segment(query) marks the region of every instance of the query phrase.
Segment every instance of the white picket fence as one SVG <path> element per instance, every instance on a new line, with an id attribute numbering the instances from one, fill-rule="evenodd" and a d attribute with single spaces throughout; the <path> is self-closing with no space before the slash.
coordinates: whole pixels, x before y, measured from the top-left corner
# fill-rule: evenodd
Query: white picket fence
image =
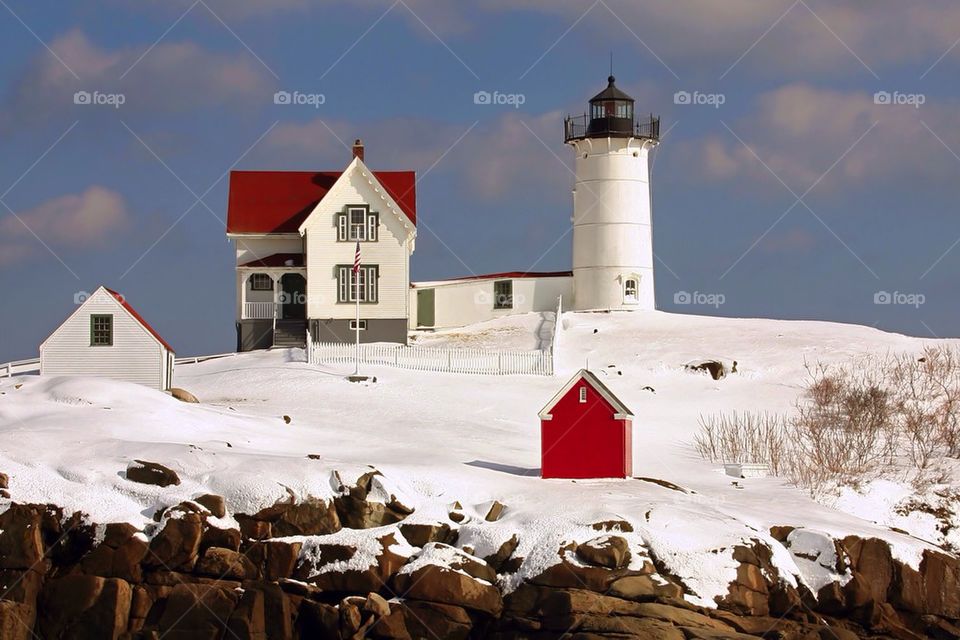
<path id="1" fill-rule="evenodd" d="M 38 358 L 16 361 L 0 364 L 0 378 L 10 377 L 21 374 L 39 372 L 40 368 L 40 358 Z"/>
<path id="2" fill-rule="evenodd" d="M 538 375 L 549 376 L 553 374 L 553 359 L 550 351 L 494 351 L 479 349 L 417 347 L 384 343 L 360 344 L 360 364 L 382 365 L 415 370 L 469 374 L 512 375 Z M 308 348 L 308 363 L 313 364 L 339 364 L 355 363 L 356 345 L 347 343 L 311 342 Z"/>

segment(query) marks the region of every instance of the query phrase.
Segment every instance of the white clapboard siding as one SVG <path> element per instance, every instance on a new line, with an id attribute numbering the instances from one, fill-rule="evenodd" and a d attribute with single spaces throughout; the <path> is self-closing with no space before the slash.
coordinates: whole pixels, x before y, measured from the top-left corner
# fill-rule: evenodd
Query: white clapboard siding
<path id="1" fill-rule="evenodd" d="M 171 355 L 106 289 L 100 288 L 94 293 L 40 346 L 40 374 L 46 376 L 69 375 L 103 377 L 123 380 L 163 390 L 167 388 L 171 376 L 168 370 L 172 365 Z M 113 314 L 113 346 L 95 346 L 90 345 L 90 314 Z"/>
<path id="2" fill-rule="evenodd" d="M 510 375 L 554 375 L 551 351 L 493 351 L 482 349 L 451 349 L 414 347 L 389 343 L 360 344 L 360 360 L 362 364 L 382 365 L 415 370 L 469 374 Z M 313 364 L 355 363 L 356 344 L 316 342 L 311 341 L 308 350 L 308 361 Z"/>
<path id="3" fill-rule="evenodd" d="M 360 163 L 345 172 L 304 223 L 307 269 L 307 311 L 310 318 L 352 319 L 355 315 L 355 304 L 337 302 L 336 265 L 353 265 L 356 243 L 351 241 L 338 241 L 336 217 L 349 204 L 369 204 L 371 211 L 379 212 L 378 240 L 374 242 L 361 242 L 361 262 L 366 265 L 379 265 L 378 303 L 361 305 L 361 317 L 373 319 L 408 318 L 409 288 L 409 256 L 412 251 L 414 230 L 404 224 L 405 216 L 399 209 L 395 212 L 382 197 L 383 192 L 372 173 Z"/>
<path id="4" fill-rule="evenodd" d="M 236 245 L 237 265 L 239 266 L 249 262 L 262 259 L 274 254 L 282 253 L 297 254 L 302 253 L 303 249 L 302 239 L 298 237 L 255 237 L 239 235 L 235 237 Z"/>

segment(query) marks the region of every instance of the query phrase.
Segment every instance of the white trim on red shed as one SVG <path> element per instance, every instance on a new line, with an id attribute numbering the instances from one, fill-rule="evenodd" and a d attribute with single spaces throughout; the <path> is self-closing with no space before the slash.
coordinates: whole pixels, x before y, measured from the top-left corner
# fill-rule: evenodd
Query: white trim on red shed
<path id="1" fill-rule="evenodd" d="M 621 420 L 628 420 L 633 418 L 632 412 L 620 399 L 589 370 L 580 369 L 561 389 L 538 414 L 541 420 L 552 420 L 551 411 L 562 398 L 582 379 L 603 397 L 615 410 L 614 419 Z"/>

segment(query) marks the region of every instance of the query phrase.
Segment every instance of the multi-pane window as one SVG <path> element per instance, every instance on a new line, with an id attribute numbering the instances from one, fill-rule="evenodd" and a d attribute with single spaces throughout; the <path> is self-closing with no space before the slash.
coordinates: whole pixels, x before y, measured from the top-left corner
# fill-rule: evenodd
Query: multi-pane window
<path id="1" fill-rule="evenodd" d="M 638 281 L 634 278 L 629 278 L 624 281 L 624 302 L 629 304 L 638 302 Z"/>
<path id="2" fill-rule="evenodd" d="M 350 320 L 349 327 L 351 331 L 356 331 L 358 328 L 358 320 Z M 359 322 L 359 330 L 363 331 L 367 329 L 367 320 L 362 318 Z"/>
<path id="3" fill-rule="evenodd" d="M 338 241 L 365 242 L 377 242 L 379 219 L 379 213 L 370 211 L 366 206 L 348 206 L 345 212 L 337 214 Z"/>
<path id="4" fill-rule="evenodd" d="M 268 274 L 262 273 L 255 273 L 250 276 L 251 290 L 256 291 L 268 291 L 273 290 L 273 279 Z"/>
<path id="5" fill-rule="evenodd" d="M 587 389 L 584 385 L 579 388 L 579 402 L 582 403 L 586 403 L 587 401 Z"/>
<path id="6" fill-rule="evenodd" d="M 513 280 L 502 280 L 494 282 L 494 309 L 513 309 Z"/>
<path id="7" fill-rule="evenodd" d="M 113 314 L 92 314 L 90 317 L 90 342 L 91 346 L 112 346 L 113 342 Z"/>
<path id="8" fill-rule="evenodd" d="M 359 288 L 359 302 L 364 303 L 376 303 L 378 299 L 378 281 L 379 269 L 378 265 L 362 265 L 356 274 L 353 270 L 352 265 L 338 265 L 337 270 L 338 292 L 338 302 L 356 302 Z"/>

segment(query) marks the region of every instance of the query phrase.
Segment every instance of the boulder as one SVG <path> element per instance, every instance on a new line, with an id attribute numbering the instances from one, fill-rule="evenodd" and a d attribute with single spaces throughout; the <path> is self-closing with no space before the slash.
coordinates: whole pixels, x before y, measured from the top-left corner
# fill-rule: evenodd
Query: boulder
<path id="1" fill-rule="evenodd" d="M 7 510 L 0 514 L 0 569 L 18 569 L 27 570 L 35 568 L 44 556 L 44 547 L 41 535 L 41 525 L 43 514 L 38 506 L 13 504 Z"/>
<path id="2" fill-rule="evenodd" d="M 261 520 L 242 514 L 236 514 L 235 517 L 239 525 L 242 538 L 256 540 L 263 540 L 272 537 L 272 526 L 270 522 Z"/>
<path id="3" fill-rule="evenodd" d="M 191 571 L 196 562 L 203 530 L 203 519 L 197 514 L 186 514 L 181 517 L 175 517 L 167 518 L 162 529 L 151 541 L 149 547 L 149 552 L 144 560 L 146 566 L 154 568 L 161 568 L 174 571 Z"/>
<path id="4" fill-rule="evenodd" d="M 409 600 L 398 605 L 397 609 L 404 620 L 404 626 L 408 633 L 410 638 L 442 638 L 446 640 L 465 640 L 470 637 L 473 626 L 473 621 L 467 611 L 462 607 L 440 603 Z M 384 625 L 380 624 L 373 628 L 374 633 Z"/>
<path id="5" fill-rule="evenodd" d="M 262 510 L 253 516 L 253 520 L 270 523 L 270 534 L 261 537 L 249 536 L 259 539 L 300 535 L 323 535 L 337 532 L 342 528 L 337 509 L 333 503 L 311 497 L 298 502 L 289 501 L 277 503 Z M 244 530 L 244 521 L 237 515 L 242 531 Z"/>
<path id="6" fill-rule="evenodd" d="M 101 638 L 115 640 L 126 631 L 131 606 L 132 590 L 129 584 L 124 580 L 77 574 L 51 580 L 46 583 L 40 597 L 39 636 L 45 638 Z"/>
<path id="7" fill-rule="evenodd" d="M 627 600 L 638 601 L 645 601 L 657 598 L 681 598 L 683 594 L 683 587 L 656 574 L 651 575 L 624 576 L 612 582 L 609 591 L 609 595 Z"/>
<path id="8" fill-rule="evenodd" d="M 159 637 L 180 638 L 189 638 L 193 640 L 218 640 L 223 637 L 224 628 L 239 600 L 239 595 L 232 589 L 206 584 L 181 584 L 174 586 L 171 590 L 158 625 Z"/>
<path id="9" fill-rule="evenodd" d="M 625 567 L 629 564 L 630 558 L 629 544 L 622 536 L 607 535 L 579 544 L 576 549 L 576 555 L 582 561 L 592 565 L 606 567 L 612 569 L 620 569 Z"/>
<path id="10" fill-rule="evenodd" d="M 194 501 L 209 510 L 212 515 L 217 518 L 223 518 L 226 514 L 226 510 L 224 498 L 218 495 L 212 494 L 204 494 L 194 499 Z"/>
<path id="11" fill-rule="evenodd" d="M 256 590 L 245 590 L 227 621 L 225 638 L 234 638 L 238 640 L 268 640 L 265 617 L 263 592 Z"/>
<path id="12" fill-rule="evenodd" d="M 719 380 L 727 376 L 727 368 L 724 363 L 717 360 L 707 359 L 688 362 L 684 366 L 684 370 L 701 373 L 707 373 L 715 380 Z"/>
<path id="13" fill-rule="evenodd" d="M 519 539 L 515 533 L 511 538 L 503 542 L 495 553 L 483 558 L 494 570 L 499 572 L 515 551 L 519 544 Z"/>
<path id="14" fill-rule="evenodd" d="M 257 578 L 257 569 L 251 560 L 239 552 L 228 549 L 216 547 L 209 547 L 196 565 L 196 573 L 218 579 L 229 579 L 240 580 Z"/>
<path id="15" fill-rule="evenodd" d="M 293 637 L 293 628 L 294 619 L 299 603 L 294 604 L 293 599 L 278 585 L 274 583 L 247 581 L 242 584 L 245 591 L 252 590 L 260 591 L 263 595 L 263 605 L 265 625 L 268 640 L 288 640 Z"/>
<path id="16" fill-rule="evenodd" d="M 495 500 L 490 507 L 484 519 L 489 522 L 494 522 L 499 520 L 502 516 L 506 508 L 503 504 Z"/>
<path id="17" fill-rule="evenodd" d="M 7 640 L 34 640 L 33 630 L 35 618 L 35 608 L 29 605 L 9 600 L 0 600 L 0 638 Z"/>
<path id="18" fill-rule="evenodd" d="M 201 538 L 200 553 L 204 552 L 208 547 L 219 547 L 229 549 L 236 551 L 240 549 L 242 538 L 241 532 L 237 529 L 221 529 L 208 525 L 204 530 Z"/>
<path id="19" fill-rule="evenodd" d="M 640 569 L 636 570 L 624 568 L 614 569 L 597 566 L 584 566 L 580 563 L 571 562 L 567 555 L 575 553 L 577 545 L 571 544 L 558 550 L 561 561 L 549 567 L 539 574 L 529 579 L 531 583 L 540 586 L 560 588 L 586 589 L 600 593 L 606 592 L 614 581 L 626 576 L 647 575 L 656 573 L 656 569 L 651 562 L 645 561 Z"/>
<path id="20" fill-rule="evenodd" d="M 458 536 L 456 531 L 451 528 L 449 524 L 440 522 L 430 523 L 408 523 L 404 522 L 399 525 L 399 529 L 404 538 L 414 547 L 422 547 L 431 542 L 440 542 L 448 544 L 454 544 Z"/>
<path id="21" fill-rule="evenodd" d="M 365 593 L 382 590 L 392 576 L 407 562 L 407 556 L 398 554 L 393 549 L 399 547 L 396 533 L 392 532 L 382 536 L 377 539 L 381 549 L 373 563 L 365 569 L 327 570 L 329 564 L 348 560 L 356 553 L 356 549 L 345 545 L 321 545 L 315 549 L 319 552 L 319 559 L 301 562 L 293 574 L 296 579 L 310 583 L 324 591 L 339 593 Z"/>
<path id="22" fill-rule="evenodd" d="M 164 487 L 172 485 L 180 485 L 181 482 L 177 473 L 171 469 L 158 463 L 150 462 L 136 459 L 126 468 L 126 476 L 128 480 L 139 483 Z"/>
<path id="23" fill-rule="evenodd" d="M 127 523 L 113 523 L 106 525 L 103 542 L 81 559 L 82 570 L 87 574 L 110 578 L 120 578 L 131 583 L 140 583 L 143 578 L 141 564 L 148 552 L 148 544 L 143 536 L 135 527 Z"/>
<path id="24" fill-rule="evenodd" d="M 183 402 L 190 403 L 200 403 L 196 396 L 189 392 L 181 388 L 171 388 L 170 391 L 172 397 Z"/>
<path id="25" fill-rule="evenodd" d="M 482 612 L 495 617 L 499 616 L 503 607 L 502 597 L 498 588 L 486 582 L 447 567 L 427 563 L 410 572 L 395 574 L 391 586 L 395 594 L 404 599 L 424 600 L 436 603 L 452 605 Z"/>
<path id="26" fill-rule="evenodd" d="M 300 638 L 334 639 L 339 638 L 339 611 L 335 606 L 305 599 L 301 602 L 298 612 L 295 627 Z"/>
<path id="27" fill-rule="evenodd" d="M 274 581 L 291 577 L 294 572 L 302 545 L 300 542 L 288 542 L 277 540 L 253 542 L 246 552 L 248 558 L 252 561 L 262 579 L 269 581 Z"/>
<path id="28" fill-rule="evenodd" d="M 368 500 L 369 495 L 375 487 L 386 493 L 380 479 L 383 475 L 374 469 L 358 478 L 354 487 L 341 486 L 342 493 L 334 499 L 336 511 L 344 527 L 356 529 L 367 529 L 396 523 L 401 521 L 413 512 L 413 509 L 401 503 L 394 495 L 390 494 L 390 500 L 386 502 L 378 500 Z"/>

